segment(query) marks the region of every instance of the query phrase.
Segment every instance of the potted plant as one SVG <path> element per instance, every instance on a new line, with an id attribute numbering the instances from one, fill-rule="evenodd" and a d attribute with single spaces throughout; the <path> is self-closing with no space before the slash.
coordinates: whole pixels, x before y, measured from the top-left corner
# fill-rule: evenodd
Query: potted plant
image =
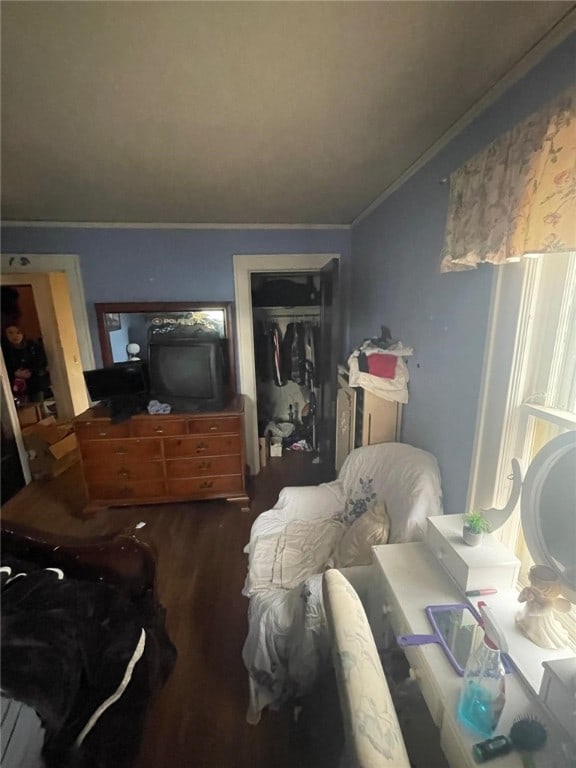
<path id="1" fill-rule="evenodd" d="M 463 538 L 466 544 L 472 546 L 476 546 L 480 544 L 482 540 L 484 532 L 490 532 L 490 524 L 480 511 L 473 511 L 463 515 Z"/>

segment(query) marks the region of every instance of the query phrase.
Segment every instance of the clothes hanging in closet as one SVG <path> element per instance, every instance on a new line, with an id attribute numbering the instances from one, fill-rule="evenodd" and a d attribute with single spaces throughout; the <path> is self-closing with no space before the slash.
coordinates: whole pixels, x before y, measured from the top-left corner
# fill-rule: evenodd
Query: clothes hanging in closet
<path id="1" fill-rule="evenodd" d="M 281 355 L 281 346 L 282 338 L 279 326 L 275 323 L 266 323 L 259 321 L 254 324 L 254 335 L 255 365 L 258 378 L 263 381 L 273 380 L 277 386 L 282 386 L 286 383 L 282 372 Z"/>
<path id="2" fill-rule="evenodd" d="M 319 328 L 316 323 L 306 322 L 289 322 L 283 337 L 279 325 L 273 321 L 257 321 L 254 326 L 255 363 L 258 378 L 263 381 L 273 381 L 278 386 L 282 386 L 289 380 L 306 387 L 311 388 L 318 385 L 318 374 L 316 362 L 318 358 L 319 338 Z"/>
<path id="3" fill-rule="evenodd" d="M 282 343 L 282 368 L 285 378 L 289 379 L 300 385 L 304 385 L 306 380 L 304 331 L 303 324 L 298 322 L 290 322 L 287 326 Z"/>

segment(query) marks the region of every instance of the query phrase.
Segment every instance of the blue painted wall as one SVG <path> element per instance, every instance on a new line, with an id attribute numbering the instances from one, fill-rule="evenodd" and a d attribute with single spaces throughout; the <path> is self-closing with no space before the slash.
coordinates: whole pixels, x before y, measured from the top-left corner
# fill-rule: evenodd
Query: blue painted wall
<path id="1" fill-rule="evenodd" d="M 350 231 L 345 229 L 242 229 L 234 230 L 160 229 L 4 227 L 2 233 L 2 252 L 7 253 L 61 254 L 70 253 L 79 255 L 95 355 L 99 364 L 100 354 L 94 309 L 95 302 L 155 301 L 234 301 L 233 254 L 340 253 L 344 277 L 350 257 Z"/>
<path id="2" fill-rule="evenodd" d="M 439 264 L 448 204 L 449 186 L 439 183 L 476 152 L 575 81 L 576 72 L 576 35 L 572 35 L 482 114 L 426 165 L 368 217 L 353 228 L 352 237 L 353 270 L 350 291 L 350 345 L 355 346 L 365 337 L 377 335 L 382 324 L 389 326 L 393 335 L 415 349 L 415 355 L 409 359 L 410 381 L 409 386 L 410 400 L 404 410 L 403 440 L 433 452 L 439 458 L 443 479 L 445 509 L 449 512 L 464 511 L 473 445 L 492 282 L 496 268 L 486 264 L 470 272 L 439 274 Z"/>

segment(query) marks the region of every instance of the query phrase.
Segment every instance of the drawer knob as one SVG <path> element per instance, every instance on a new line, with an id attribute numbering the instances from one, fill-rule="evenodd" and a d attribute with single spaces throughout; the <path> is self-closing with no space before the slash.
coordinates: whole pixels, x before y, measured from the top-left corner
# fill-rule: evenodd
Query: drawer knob
<path id="1" fill-rule="evenodd" d="M 127 453 L 127 449 L 125 447 L 121 446 L 119 447 L 114 449 L 114 453 L 117 454 L 123 454 Z"/>
<path id="2" fill-rule="evenodd" d="M 130 477 L 130 471 L 124 468 L 123 468 L 118 471 L 118 476 L 126 479 Z"/>
<path id="3" fill-rule="evenodd" d="M 201 483 L 200 488 L 203 489 L 212 488 L 213 484 L 213 481 L 205 481 Z"/>
<path id="4" fill-rule="evenodd" d="M 200 471 L 206 471 L 210 469 L 211 467 L 211 462 L 209 461 L 203 461 L 199 466 Z"/>
<path id="5" fill-rule="evenodd" d="M 161 427 L 156 427 L 154 431 L 156 432 L 154 433 L 158 433 L 160 434 L 164 432 L 164 429 Z"/>
<path id="6" fill-rule="evenodd" d="M 216 431 L 218 430 L 218 426 L 217 425 L 213 425 L 209 427 L 210 431 Z"/>
<path id="7" fill-rule="evenodd" d="M 105 437 L 109 434 L 105 431 L 101 431 L 98 433 L 100 437 Z"/>
<path id="8" fill-rule="evenodd" d="M 208 445 L 205 443 L 199 443 L 196 449 L 196 452 L 199 453 L 204 452 L 208 449 Z"/>

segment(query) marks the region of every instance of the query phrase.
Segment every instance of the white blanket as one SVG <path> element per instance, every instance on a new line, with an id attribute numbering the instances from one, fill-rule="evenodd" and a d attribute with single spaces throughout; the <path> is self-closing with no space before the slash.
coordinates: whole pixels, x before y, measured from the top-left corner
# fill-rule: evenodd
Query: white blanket
<path id="1" fill-rule="evenodd" d="M 243 591 L 244 596 L 251 597 L 255 592 L 274 588 L 291 589 L 300 585 L 311 575 L 322 573 L 337 547 L 346 527 L 342 522 L 333 518 L 316 521 L 295 520 L 288 523 L 282 531 L 258 536 L 250 547 L 250 558 L 249 571 Z"/>
<path id="2" fill-rule="evenodd" d="M 277 589 L 257 592 L 250 598 L 249 613 L 249 631 L 243 649 L 243 659 L 251 680 L 251 702 L 248 721 L 257 723 L 264 707 L 276 709 L 284 703 L 309 692 L 314 684 L 320 671 L 326 667 L 330 658 L 330 642 L 322 600 L 322 574 L 315 574 L 299 586 L 289 590 Z"/>

